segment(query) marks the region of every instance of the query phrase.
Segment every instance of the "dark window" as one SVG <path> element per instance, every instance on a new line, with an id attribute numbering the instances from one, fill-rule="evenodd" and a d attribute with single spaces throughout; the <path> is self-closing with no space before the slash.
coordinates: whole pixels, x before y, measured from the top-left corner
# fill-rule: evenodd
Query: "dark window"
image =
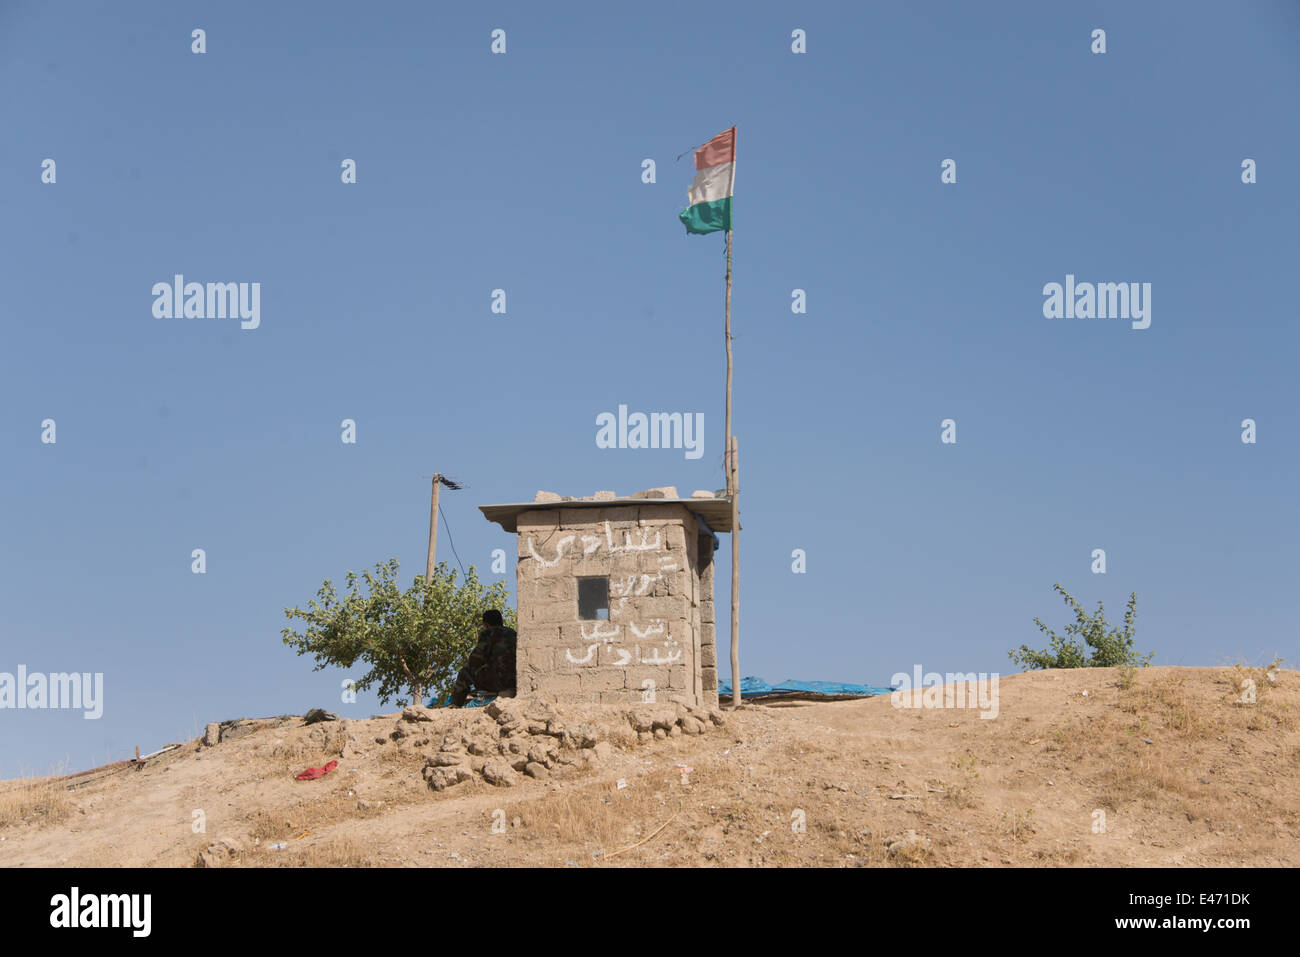
<path id="1" fill-rule="evenodd" d="M 578 618 L 584 620 L 609 620 L 608 579 L 601 577 L 579 577 L 578 582 Z"/>

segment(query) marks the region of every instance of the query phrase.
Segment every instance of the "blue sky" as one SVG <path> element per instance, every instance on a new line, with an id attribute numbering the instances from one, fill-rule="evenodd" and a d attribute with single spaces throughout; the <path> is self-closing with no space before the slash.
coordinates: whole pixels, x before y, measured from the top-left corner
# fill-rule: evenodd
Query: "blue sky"
<path id="1" fill-rule="evenodd" d="M 339 705 L 340 671 L 317 672 L 280 643 L 284 607 L 304 603 L 322 582 L 397 556 L 405 582 L 424 568 L 430 474 L 440 470 L 472 486 L 442 497 L 458 555 L 490 580 L 491 550 L 514 545 L 476 506 L 603 489 L 722 488 L 722 234 L 687 237 L 677 219 L 693 169 L 676 155 L 736 123 L 735 429 L 741 444 L 743 673 L 886 684 L 896 671 L 1014 671 L 1007 649 L 1041 639 L 1031 619 L 1066 624 L 1055 581 L 1118 619 L 1129 591 L 1139 593 L 1138 645 L 1162 665 L 1298 659 L 1294 603 L 1300 554 L 1296 253 L 1300 8 L 1288 3 L 869 4 L 50 4 L 0 2 L 0 302 L 4 347 L 0 354 L 0 670 L 104 672 L 104 715 L 0 710 L 0 775 L 86 767 L 179 739 L 212 720 L 329 707 L 355 717 L 382 710 L 374 696 Z M 151 287 L 178 273 L 198 282 L 261 282 L 261 324 L 153 317 Z M 1152 283 L 1152 323 L 1043 317 L 1043 286 L 1070 273 L 1080 281 Z M 705 413 L 705 454 L 596 447 L 596 415 L 629 410 Z M 719 612 L 725 614 L 730 549 L 719 551 Z M 207 574 L 191 574 L 192 549 L 206 549 Z M 340 442 L 342 419 L 357 421 L 356 445 Z M 1090 572 L 1092 549 L 1106 549 L 1107 573 Z M 791 313 L 792 289 L 806 290 L 807 314 Z M 940 443 L 945 418 L 957 421 L 957 444 Z M 1241 442 L 1242 419 L 1257 421 L 1257 443 Z M 357 183 L 339 181 L 344 158 L 356 160 Z M 191 53 L 192 29 L 205 29 L 207 53 Z M 506 54 L 489 51 L 494 28 L 506 30 Z M 57 443 L 41 444 L 44 419 L 57 421 Z M 1244 158 L 1256 160 L 1258 182 L 1241 183 Z M 792 30 L 806 30 L 807 53 L 791 52 Z M 506 315 L 489 310 L 495 288 L 507 293 Z M 1093 29 L 1106 30 L 1106 53 L 1090 52 Z M 57 182 L 41 183 L 43 159 L 56 160 Z M 807 573 L 792 573 L 792 550 L 806 550 Z M 957 183 L 939 181 L 947 158 L 957 161 Z M 656 160 L 656 183 L 641 182 L 643 159 Z"/>

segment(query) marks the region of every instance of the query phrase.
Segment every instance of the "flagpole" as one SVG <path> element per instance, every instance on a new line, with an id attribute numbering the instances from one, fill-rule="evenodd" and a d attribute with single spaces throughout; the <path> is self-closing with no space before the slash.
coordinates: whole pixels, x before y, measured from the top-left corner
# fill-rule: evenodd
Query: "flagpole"
<path id="1" fill-rule="evenodd" d="M 726 484 L 731 504 L 731 543 L 732 547 L 730 660 L 732 679 L 732 707 L 738 707 L 741 702 L 738 621 L 739 589 L 739 544 L 737 443 L 732 431 L 732 390 L 733 368 L 731 322 L 732 262 L 732 210 L 729 210 L 728 228 L 726 234 L 725 338 L 727 362 L 725 412 L 726 454 Z M 734 208 L 734 179 L 737 130 L 733 125 L 732 132 L 731 180 L 729 191 Z"/>

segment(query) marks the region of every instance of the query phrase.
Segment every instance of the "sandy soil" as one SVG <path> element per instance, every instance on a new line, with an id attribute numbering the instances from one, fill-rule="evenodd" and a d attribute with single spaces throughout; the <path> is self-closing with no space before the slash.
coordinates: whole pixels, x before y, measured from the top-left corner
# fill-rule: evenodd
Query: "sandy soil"
<path id="1" fill-rule="evenodd" d="M 297 720 L 205 748 L 197 740 L 147 764 L 78 779 L 0 781 L 0 866 L 191 866 L 213 842 L 228 841 L 208 858 L 224 866 L 1164 866 L 1300 866 L 1300 680 L 1296 672 L 1202 668 L 1147 668 L 1129 684 L 1112 668 L 1038 672 L 1001 679 L 998 717 L 987 721 L 974 709 L 898 708 L 888 699 L 744 706 L 704 733 L 607 747 L 538 781 L 522 775 L 517 786 L 496 787 L 479 778 L 434 792 L 419 773 L 441 737 L 487 719 L 471 712 L 436 712 L 432 745 L 419 749 L 388 740 L 398 715 L 347 723 L 346 738 Z M 293 775 L 334 755 L 340 767 L 320 781 L 298 782 Z M 1255 681 L 1257 700 L 1240 702 L 1244 678 Z"/>

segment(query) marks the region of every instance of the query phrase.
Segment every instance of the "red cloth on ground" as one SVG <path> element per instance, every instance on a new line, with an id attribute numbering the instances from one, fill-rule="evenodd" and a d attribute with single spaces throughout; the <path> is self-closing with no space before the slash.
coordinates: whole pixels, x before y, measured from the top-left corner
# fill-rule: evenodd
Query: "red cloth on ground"
<path id="1" fill-rule="evenodd" d="M 319 768 L 308 768 L 296 776 L 297 780 L 305 781 L 318 779 L 324 776 L 338 766 L 337 760 L 332 760 L 323 767 Z"/>

